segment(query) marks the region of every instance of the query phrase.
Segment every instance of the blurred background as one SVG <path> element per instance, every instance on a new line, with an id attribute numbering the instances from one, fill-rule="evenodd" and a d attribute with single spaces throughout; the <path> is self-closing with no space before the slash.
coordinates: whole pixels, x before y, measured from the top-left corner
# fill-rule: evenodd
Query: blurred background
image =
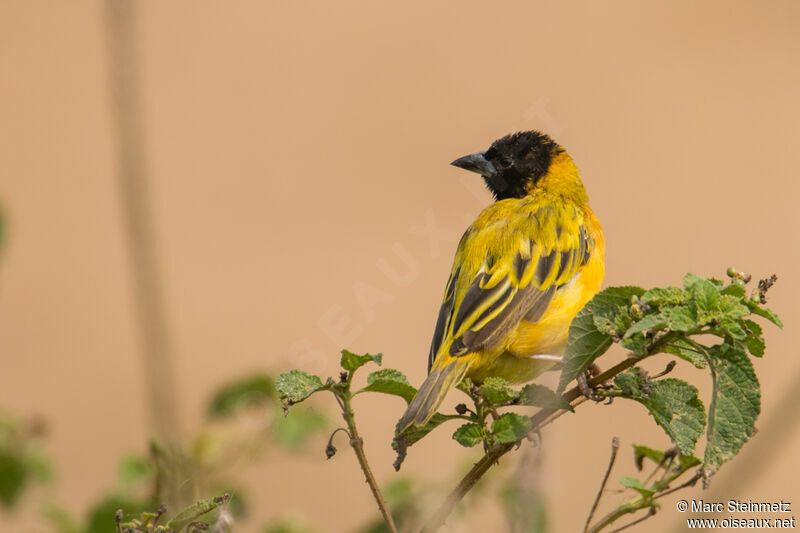
<path id="1" fill-rule="evenodd" d="M 797 211 L 800 132 L 800 5 L 795 2 L 617 2 L 423 3 L 402 6 L 369 2 L 50 2 L 5 0 L 0 7 L 0 200 L 5 220 L 0 272 L 0 405 L 41 437 L 41 452 L 50 458 L 51 481 L 24 495 L 14 510 L 0 510 L 2 531 L 52 531 L 40 512 L 42 500 L 58 502 L 59 513 L 80 517 L 144 466 L 126 457 L 148 457 L 154 433 L 182 441 L 193 454 L 213 440 L 207 414 L 215 390 L 244 376 L 302 367 L 323 375 L 337 374 L 339 349 L 379 352 L 418 385 L 424 377 L 429 342 L 458 237 L 490 199 L 479 179 L 447 164 L 514 130 L 541 129 L 567 148 L 577 163 L 607 237 L 606 284 L 677 285 L 686 271 L 721 277 L 731 264 L 757 278 L 779 274 L 769 305 L 782 316 L 787 329 L 766 328 L 767 355 L 754 363 L 764 389 L 759 433 L 703 494 L 698 486 L 680 498 L 787 500 L 800 507 L 796 478 L 800 429 L 795 391 L 800 367 L 791 333 L 797 322 Z M 326 462 L 323 452 L 328 432 L 313 433 L 288 445 L 271 445 L 229 472 L 249 503 L 235 530 L 251 532 L 288 513 L 315 531 L 357 532 L 377 516 L 374 503 L 343 436 L 338 456 Z M 667 448 L 667 439 L 640 405 L 587 406 L 549 426 L 536 453 L 536 472 L 552 532 L 580 529 L 606 465 L 612 435 L 623 442 L 615 478 L 632 469 L 631 443 Z M 391 396 L 354 404 L 375 474 L 382 483 L 409 478 L 441 497 L 479 452 L 460 448 L 443 429 L 412 449 L 400 475 L 392 471 L 391 433 L 405 405 Z M 451 531 L 504 530 L 503 505 L 487 495 L 451 521 Z M 683 530 L 674 497 L 641 530 Z M 305 414 L 328 431 L 340 423 L 330 401 L 316 401 Z M 221 434 L 265 429 L 259 416 L 237 417 Z M 676 375 L 693 379 L 708 400 L 709 386 L 680 362 Z M 512 476 L 517 458 L 501 465 Z"/>

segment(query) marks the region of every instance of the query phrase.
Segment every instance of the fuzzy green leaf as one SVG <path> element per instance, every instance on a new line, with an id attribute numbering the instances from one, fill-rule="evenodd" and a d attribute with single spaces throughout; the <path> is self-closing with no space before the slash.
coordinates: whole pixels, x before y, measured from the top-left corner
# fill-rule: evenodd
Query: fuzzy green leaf
<path id="1" fill-rule="evenodd" d="M 666 307 L 662 308 L 661 313 L 665 320 L 670 330 L 680 332 L 688 332 L 699 326 L 696 313 L 692 307 L 684 305 L 673 307 Z"/>
<path id="2" fill-rule="evenodd" d="M 647 498 L 652 496 L 655 492 L 655 491 L 644 486 L 641 481 L 635 478 L 627 476 L 625 476 L 620 479 L 620 483 L 624 486 L 635 490 L 640 493 L 643 497 Z"/>
<path id="3" fill-rule="evenodd" d="M 762 329 L 759 324 L 751 320 L 744 320 L 744 324 L 747 330 L 747 336 L 744 341 L 745 344 L 748 350 L 753 356 L 762 357 L 765 351 L 765 342 L 762 335 Z"/>
<path id="4" fill-rule="evenodd" d="M 496 443 L 509 443 L 518 441 L 527 435 L 532 426 L 530 418 L 514 413 L 504 413 L 494 421 L 491 427 L 491 433 Z"/>
<path id="5" fill-rule="evenodd" d="M 273 401 L 276 397 L 276 389 L 272 379 L 264 374 L 255 374 L 223 386 L 216 393 L 209 404 L 207 412 L 210 417 L 220 417 L 228 415 L 245 406 L 261 405 Z"/>
<path id="6" fill-rule="evenodd" d="M 455 440 L 464 447 L 472 447 L 483 441 L 483 433 L 481 427 L 475 423 L 468 423 L 459 427 L 454 433 L 452 437 Z"/>
<path id="7" fill-rule="evenodd" d="M 774 324 L 781 328 L 783 328 L 782 322 L 776 313 L 766 308 L 761 307 L 758 303 L 747 299 L 746 304 L 752 313 L 767 319 Z"/>
<path id="8" fill-rule="evenodd" d="M 361 355 L 355 354 L 345 349 L 343 349 L 341 353 L 342 355 L 340 363 L 341 367 L 351 373 L 359 368 L 369 362 L 374 362 L 381 366 L 382 355 L 381 353 L 375 354 L 367 354 Z"/>
<path id="9" fill-rule="evenodd" d="M 705 487 L 709 484 L 711 478 L 722 464 L 734 457 L 753 433 L 755 422 L 760 412 L 760 392 L 759 383 L 750 360 L 742 346 L 725 343 L 708 348 L 711 365 L 713 381 L 712 400 L 708 419 L 707 442 L 704 458 L 703 475 Z"/>
<path id="10" fill-rule="evenodd" d="M 664 352 L 676 355 L 692 364 L 698 369 L 706 368 L 707 364 L 706 360 L 703 354 L 698 351 L 691 343 L 683 339 L 677 339 L 663 348 Z"/>
<path id="11" fill-rule="evenodd" d="M 191 506 L 182 511 L 166 524 L 172 530 L 178 532 L 187 525 L 196 520 L 201 516 L 214 510 L 218 507 L 225 504 L 231 497 L 227 494 L 207 500 L 199 501 Z"/>
<path id="12" fill-rule="evenodd" d="M 571 412 L 575 411 L 572 405 L 552 390 L 541 384 L 528 384 L 520 391 L 520 404 L 552 409 L 563 409 Z"/>
<path id="13" fill-rule="evenodd" d="M 677 305 L 686 302 L 689 298 L 688 293 L 682 289 L 672 286 L 664 288 L 655 288 L 645 291 L 641 298 L 641 300 L 649 304 L 658 306 L 665 305 Z"/>
<path id="14" fill-rule="evenodd" d="M 304 445 L 313 435 L 324 432 L 328 426 L 327 419 L 323 413 L 312 408 L 305 408 L 301 406 L 292 410 L 291 416 L 284 417 L 276 416 L 272 427 L 272 437 L 275 443 L 290 451 L 301 451 Z"/>
<path id="15" fill-rule="evenodd" d="M 645 446 L 634 444 L 634 459 L 638 470 L 641 471 L 645 465 L 643 463 L 645 458 L 649 459 L 656 464 L 661 465 L 665 464 L 665 458 L 666 454 L 663 450 L 658 450 Z M 701 464 L 701 460 L 696 457 L 678 454 L 678 459 L 681 469 L 685 471 L 690 468 Z"/>
<path id="16" fill-rule="evenodd" d="M 615 382 L 625 396 L 638 402 L 645 406 L 679 449 L 683 455 L 692 455 L 696 444 L 704 429 L 706 417 L 705 410 L 695 387 L 679 379 L 669 378 L 653 381 L 646 378 L 637 367 L 631 371 L 620 374 L 615 378 Z"/>
<path id="17" fill-rule="evenodd" d="M 298 369 L 294 369 L 290 371 L 283 373 L 278 377 L 275 383 L 276 388 L 285 402 L 296 403 L 303 401 L 316 392 L 323 390 L 327 390 L 332 384 L 330 380 L 324 384 L 319 376 L 314 375 Z"/>
<path id="18" fill-rule="evenodd" d="M 10 508 L 16 503 L 24 488 L 28 480 L 28 473 L 22 458 L 16 455 L 0 449 L 0 504 L 6 508 Z"/>
<path id="19" fill-rule="evenodd" d="M 689 273 L 684 278 L 684 286 L 688 293 L 693 297 L 697 311 L 697 321 L 702 324 L 706 324 L 721 317 L 722 312 L 720 308 L 722 299 L 718 285 L 711 280 Z"/>
<path id="20" fill-rule="evenodd" d="M 355 394 L 371 391 L 398 396 L 403 398 L 407 403 L 411 402 L 417 391 L 414 387 L 410 385 L 405 375 L 395 369 L 386 368 L 375 371 L 369 374 L 367 378 L 367 386 L 359 390 Z"/>
<path id="21" fill-rule="evenodd" d="M 631 337 L 622 339 L 620 344 L 622 347 L 631 351 L 635 354 L 641 356 L 646 355 L 648 347 L 648 342 L 643 333 L 636 333 Z"/>
<path id="22" fill-rule="evenodd" d="M 513 390 L 509 385 L 508 381 L 498 377 L 488 377 L 483 383 L 480 388 L 481 392 L 486 400 L 493 404 L 503 404 L 508 403 L 518 398 L 520 394 L 519 391 Z"/>
<path id="23" fill-rule="evenodd" d="M 620 323 L 619 317 L 621 309 L 628 306 L 633 295 L 641 296 L 645 291 L 638 287 L 611 287 L 600 292 L 582 309 L 571 323 L 567 345 L 565 349 L 563 368 L 557 390 L 562 393 L 567 385 L 590 366 L 595 359 L 607 351 L 612 343 L 612 338 L 608 332 L 605 333 L 599 329 L 595 321 L 595 316 L 605 317 L 620 326 L 619 330 L 626 331 L 629 324 Z"/>
<path id="24" fill-rule="evenodd" d="M 437 427 L 443 423 L 453 419 L 462 419 L 460 415 L 444 415 L 440 413 L 436 413 L 424 426 L 411 426 L 404 431 L 403 435 L 400 436 L 404 442 L 406 446 L 410 446 L 417 442 Z M 392 445 L 396 450 L 397 438 L 396 438 Z"/>
<path id="25" fill-rule="evenodd" d="M 658 330 L 667 326 L 667 320 L 660 314 L 650 314 L 645 316 L 630 327 L 625 334 L 625 338 L 630 338 L 636 333 L 645 331 L 646 330 Z"/>

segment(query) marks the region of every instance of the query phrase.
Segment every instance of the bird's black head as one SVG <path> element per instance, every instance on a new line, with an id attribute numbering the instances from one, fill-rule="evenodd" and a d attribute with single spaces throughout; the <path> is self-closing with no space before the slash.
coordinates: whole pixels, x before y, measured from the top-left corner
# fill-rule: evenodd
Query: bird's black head
<path id="1" fill-rule="evenodd" d="M 460 158 L 452 162 L 452 165 L 481 174 L 496 200 L 511 198 L 521 198 L 530 193 L 536 184 L 547 172 L 554 156 L 564 150 L 547 135 L 534 131 L 528 131 L 508 135 L 495 141 L 489 149 Z"/>

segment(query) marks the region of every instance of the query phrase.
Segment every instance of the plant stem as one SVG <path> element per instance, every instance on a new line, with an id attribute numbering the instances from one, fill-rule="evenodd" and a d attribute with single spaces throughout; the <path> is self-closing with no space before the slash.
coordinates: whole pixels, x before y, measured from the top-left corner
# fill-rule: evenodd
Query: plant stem
<path id="1" fill-rule="evenodd" d="M 343 417 L 348 427 L 350 438 L 350 444 L 354 451 L 358 461 L 369 485 L 381 513 L 386 523 L 390 533 L 397 533 L 397 529 L 388 507 L 370 467 L 364 451 L 363 440 L 357 431 L 354 414 L 351 405 L 351 396 L 349 390 L 341 395 L 343 407 Z"/>
<path id="2" fill-rule="evenodd" d="M 602 496 L 609 477 L 614 465 L 619 447 L 619 439 L 615 436 L 612 440 L 612 450 L 609 462 L 602 481 L 588 516 L 586 520 L 583 532 L 586 533 Z"/>
<path id="3" fill-rule="evenodd" d="M 515 447 L 516 443 L 498 444 L 488 450 L 484 455 L 462 479 L 419 532 L 422 533 L 432 533 L 438 530 L 455 507 L 472 488 L 483 475 L 504 455 Z M 629 357 L 608 370 L 587 381 L 590 386 L 595 386 L 604 382 L 641 361 L 642 357 Z M 529 434 L 535 433 L 567 411 L 549 408 L 542 408 L 531 417 L 532 427 Z M 583 397 L 577 385 L 563 394 L 561 398 L 570 403 Z"/>
<path id="4" fill-rule="evenodd" d="M 166 314 L 162 296 L 160 273 L 158 267 L 156 237 L 151 209 L 140 98 L 140 80 L 138 66 L 136 20 L 138 3 L 125 0 L 106 0 L 107 12 L 108 42 L 111 68 L 112 114 L 117 151 L 118 178 L 127 240 L 129 248 L 134 295 L 139 329 L 147 411 L 154 436 L 169 442 L 177 442 L 180 436 L 180 421 L 172 356 L 169 343 Z"/>

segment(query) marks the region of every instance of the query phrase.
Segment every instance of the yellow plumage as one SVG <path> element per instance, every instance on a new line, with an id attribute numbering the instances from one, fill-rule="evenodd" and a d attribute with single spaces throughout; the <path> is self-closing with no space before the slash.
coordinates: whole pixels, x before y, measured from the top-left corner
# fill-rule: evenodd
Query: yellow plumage
<path id="1" fill-rule="evenodd" d="M 498 200 L 483 211 L 465 233 L 459 244 L 445 292 L 429 356 L 429 375 L 398 425 L 398 433 L 413 425 L 424 425 L 436 411 L 447 393 L 466 376 L 479 383 L 489 376 L 501 377 L 513 383 L 529 381 L 554 365 L 553 361 L 531 358 L 536 355 L 558 355 L 564 349 L 571 321 L 588 300 L 599 291 L 604 275 L 604 241 L 601 227 L 588 205 L 588 198 L 571 157 L 547 136 L 532 131 L 505 137 L 495 142 L 489 150 L 457 160 L 454 164 L 481 173 Z"/>

